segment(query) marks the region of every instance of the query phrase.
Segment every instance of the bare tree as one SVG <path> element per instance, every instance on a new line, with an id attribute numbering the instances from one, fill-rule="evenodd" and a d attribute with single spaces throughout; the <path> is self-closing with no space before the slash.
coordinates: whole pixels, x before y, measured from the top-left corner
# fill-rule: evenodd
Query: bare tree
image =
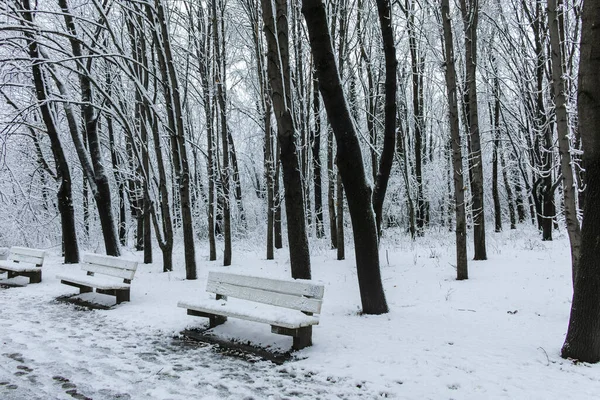
<path id="1" fill-rule="evenodd" d="M 572 277 L 574 283 L 581 251 L 581 234 L 577 212 L 576 197 L 575 192 L 577 185 L 574 179 L 574 172 L 572 166 L 570 132 L 567 111 L 566 89 L 564 79 L 564 50 L 563 43 L 565 42 L 563 9 L 564 5 L 562 0 L 548 0 L 548 13 L 550 38 L 555 109 L 561 167 L 564 205 L 564 214 L 571 247 L 572 265 Z"/>
<path id="2" fill-rule="evenodd" d="M 120 256 L 120 251 L 118 239 L 116 233 L 112 208 L 111 191 L 109 182 L 103 163 L 101 147 L 98 132 L 98 116 L 95 110 L 92 88 L 93 84 L 90 76 L 93 57 L 88 57 L 84 65 L 83 61 L 85 60 L 74 17 L 71 13 L 66 0 L 57 0 L 62 11 L 69 39 L 79 75 L 82 104 L 82 112 L 85 124 L 85 131 L 91 162 L 93 169 L 83 168 L 89 182 L 93 181 L 95 185 L 91 186 L 103 232 L 106 251 L 107 255 Z"/>
<path id="3" fill-rule="evenodd" d="M 357 134 L 342 88 L 333 50 L 330 32 L 328 26 L 324 2 L 320 0 L 303 0 L 302 11 L 305 17 L 308 29 L 311 47 L 322 97 L 333 132 L 336 136 L 337 150 L 337 164 L 345 187 L 353 229 L 357 269 L 363 312 L 367 314 L 385 314 L 388 310 L 381 280 L 379 261 L 377 231 L 372 203 L 372 189 L 367 182 L 364 165 L 356 160 L 363 160 Z"/>
<path id="4" fill-rule="evenodd" d="M 478 113 L 477 81 L 476 77 L 477 63 L 477 33 L 480 4 L 478 0 L 460 0 L 460 6 L 462 14 L 465 36 L 465 65 L 467 89 L 465 95 L 465 102 L 470 148 L 469 156 L 471 173 L 472 209 L 474 228 L 474 260 L 487 260 L 485 236 L 485 223 L 483 177 L 483 164 Z"/>
<path id="5" fill-rule="evenodd" d="M 267 70 L 270 84 L 272 101 L 278 128 L 278 137 L 283 173 L 283 177 L 291 268 L 293 278 L 310 279 L 311 275 L 310 258 L 304 206 L 304 198 L 302 181 L 296 141 L 297 133 L 295 129 L 291 111 L 291 86 L 289 56 L 288 14 L 287 0 L 275 0 L 275 10 L 270 0 L 261 0 L 267 47 Z"/>
<path id="6" fill-rule="evenodd" d="M 392 18 L 391 2 L 388 0 L 377 0 L 377 6 L 382 36 L 384 50 L 386 71 L 385 84 L 385 105 L 384 140 L 382 153 L 376 178 L 373 196 L 373 205 L 376 217 L 376 223 L 379 234 L 381 234 L 381 225 L 384 201 L 394 157 L 395 149 L 397 108 L 396 105 L 397 81 L 397 65 Z"/>
<path id="7" fill-rule="evenodd" d="M 457 279 L 460 280 L 468 279 L 467 247 L 466 236 L 465 188 L 463 174 L 463 164 L 461 139 L 459 127 L 459 116 L 457 94 L 457 81 L 455 64 L 454 47 L 449 0 L 441 0 L 441 14 L 443 29 L 443 36 L 445 67 L 445 75 L 449 109 L 449 115 L 451 142 L 454 190 L 454 202 L 456 222 L 456 227 L 455 231 L 456 237 Z"/>

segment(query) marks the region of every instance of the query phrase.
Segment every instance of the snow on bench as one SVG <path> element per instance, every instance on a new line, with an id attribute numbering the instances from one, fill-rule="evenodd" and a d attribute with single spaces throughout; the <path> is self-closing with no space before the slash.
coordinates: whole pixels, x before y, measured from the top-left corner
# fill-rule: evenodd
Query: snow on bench
<path id="1" fill-rule="evenodd" d="M 209 318 L 209 327 L 212 328 L 225 322 L 230 317 L 252 321 L 271 325 L 271 332 L 293 337 L 293 348 L 297 350 L 312 345 L 312 326 L 319 324 L 319 317 L 314 315 L 320 313 L 324 291 L 324 286 L 307 281 L 299 280 L 282 280 L 211 271 L 208 276 L 206 291 L 216 294 L 217 300 L 205 300 L 183 301 L 178 302 L 178 307 L 186 308 L 188 315 L 199 316 Z M 244 300 L 235 302 L 225 300 L 229 297 Z"/>
<path id="2" fill-rule="evenodd" d="M 80 293 L 87 293 L 92 292 L 95 287 L 98 293 L 116 296 L 116 305 L 124 301 L 130 301 L 130 285 L 137 268 L 137 262 L 115 257 L 88 253 L 84 253 L 82 257 L 81 268 L 87 274 L 57 275 L 57 278 L 61 280 L 61 283 L 80 288 Z"/>
<path id="3" fill-rule="evenodd" d="M 11 247 L 9 251 L 7 259 L 0 261 L 0 271 L 8 273 L 8 279 L 12 278 L 16 276 L 24 276 L 29 278 L 30 283 L 40 283 L 42 279 L 42 266 L 44 262 L 45 255 L 45 251 L 36 249 L 21 247 Z"/>

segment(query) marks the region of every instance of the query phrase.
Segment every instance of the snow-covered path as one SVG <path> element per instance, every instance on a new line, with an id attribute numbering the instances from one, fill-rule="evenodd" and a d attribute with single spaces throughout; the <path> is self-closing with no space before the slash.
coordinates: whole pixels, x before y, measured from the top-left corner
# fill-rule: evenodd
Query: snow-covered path
<path id="1" fill-rule="evenodd" d="M 298 398 L 315 399 L 373 397 L 342 379 L 318 375 L 304 369 L 287 366 L 278 366 L 266 361 L 250 362 L 217 353 L 212 348 L 191 345 L 153 330 L 137 331 L 123 328 L 96 311 L 87 311 L 69 304 L 50 300 L 46 296 L 21 288 L 0 289 L 0 333 L 2 340 L 0 344 L 0 399 L 59 399 L 188 399 L 192 398 L 215 399 L 261 399 Z"/>
<path id="2" fill-rule="evenodd" d="M 264 361 L 253 362 L 219 353 L 213 347 L 192 345 L 174 337 L 184 330 L 207 327 L 207 319 L 188 316 L 177 301 L 211 297 L 205 292 L 207 274 L 212 270 L 281 278 L 290 277 L 287 250 L 281 250 L 274 261 L 265 261 L 257 244 L 238 249 L 236 264 L 226 268 L 198 254 L 198 280 L 186 280 L 182 250 L 177 252 L 175 272 L 163 273 L 160 263 L 139 265 L 131 290 L 131 300 L 111 309 L 88 311 L 54 299 L 76 293 L 78 289 L 61 284 L 55 275 L 79 272 L 79 265 L 64 265 L 58 255 L 51 253 L 45 262 L 43 282 L 18 288 L 0 289 L 0 400 L 109 399 L 179 400 L 188 399 L 366 399 L 395 398 L 405 400 L 555 399 L 596 400 L 600 391 L 600 366 L 561 359 L 560 350 L 568 322 L 572 292 L 568 240 L 564 235 L 551 242 L 542 242 L 534 229 L 488 235 L 489 261 L 469 263 L 469 281 L 455 281 L 453 235 L 441 232 L 413 241 L 400 235 L 390 237 L 383 243 L 381 253 L 383 281 L 390 310 L 387 315 L 359 315 L 360 298 L 353 259 L 338 262 L 334 251 L 318 248 L 313 257 L 313 280 L 326 285 L 319 325 L 313 328 L 313 345 L 296 353 L 297 359 L 280 366 Z M 231 319 L 213 330 L 216 336 L 285 351 L 291 348 L 291 337 L 272 334 L 269 325 Z M 141 253 L 125 252 L 124 257 L 141 260 Z"/>

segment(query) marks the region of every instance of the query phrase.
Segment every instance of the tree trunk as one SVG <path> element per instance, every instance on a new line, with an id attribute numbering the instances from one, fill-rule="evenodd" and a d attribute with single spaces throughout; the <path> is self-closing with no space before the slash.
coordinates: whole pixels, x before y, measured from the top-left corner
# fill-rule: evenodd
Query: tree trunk
<path id="1" fill-rule="evenodd" d="M 581 136 L 586 183 L 586 196 L 581 234 L 581 255 L 576 276 L 569 325 L 565 342 L 562 349 L 562 357 L 575 359 L 586 362 L 600 362 L 600 242 L 598 238 L 600 234 L 600 31 L 597 24 L 600 19 L 600 2 L 586 0 L 583 4 L 582 30 L 578 85 L 578 111 L 579 131 Z"/>
<path id="2" fill-rule="evenodd" d="M 507 168 L 504 153 L 501 145 L 498 150 L 500 159 L 503 181 L 504 185 L 507 195 L 507 199 L 509 211 L 510 229 L 516 229 L 516 225 L 517 221 L 516 217 L 513 191 L 511 185 L 509 181 Z"/>
<path id="3" fill-rule="evenodd" d="M 548 0 L 548 14 L 552 60 L 552 74 L 554 89 L 554 97 L 557 126 L 559 150 L 561 165 L 564 206 L 564 212 L 571 249 L 572 267 L 572 277 L 574 283 L 581 251 L 581 232 L 577 216 L 576 195 L 577 184 L 574 180 L 574 174 L 571 164 L 572 160 L 570 152 L 571 145 L 570 140 L 570 132 L 567 111 L 567 104 L 565 88 L 562 50 L 564 41 L 564 18 L 562 12 L 564 5 L 562 0 Z"/>
<path id="4" fill-rule="evenodd" d="M 426 204 L 424 199 L 423 180 L 423 174 L 422 170 L 423 164 L 424 145 L 423 141 L 424 129 L 424 121 L 422 75 L 423 73 L 422 68 L 424 63 L 421 56 L 417 42 L 417 28 L 415 25 L 415 1 L 411 0 L 404 8 L 405 15 L 407 19 L 407 25 L 409 40 L 409 46 L 411 62 L 412 97 L 413 109 L 414 133 L 414 140 L 413 144 L 415 161 L 414 170 L 417 193 L 416 194 L 416 231 L 419 236 L 423 235 L 423 230 L 426 224 Z"/>
<path id="5" fill-rule="evenodd" d="M 269 78 L 274 111 L 277 122 L 281 161 L 283 170 L 283 176 L 291 270 L 293 278 L 310 279 L 311 275 L 310 260 L 304 205 L 303 185 L 296 143 L 297 137 L 291 112 L 291 86 L 289 56 L 288 15 L 286 0 L 275 0 L 275 10 L 270 0 L 261 0 L 267 45 L 267 70 Z"/>
<path id="6" fill-rule="evenodd" d="M 196 55 L 198 59 L 198 71 L 201 83 L 203 109 L 206 121 L 207 147 L 207 174 L 208 184 L 207 207 L 207 231 L 209 242 L 209 261 L 215 261 L 217 257 L 216 252 L 215 223 L 215 178 L 214 143 L 214 111 L 212 107 L 212 95 L 209 84 L 211 78 L 210 74 L 211 56 L 210 50 L 211 46 L 209 38 L 210 30 L 210 25 L 202 4 L 197 4 L 195 23 L 191 24 L 192 33 L 194 40 Z M 195 19 L 190 10 L 190 20 Z M 195 27 L 198 27 L 198 32 L 193 31 Z"/>
<path id="7" fill-rule="evenodd" d="M 502 232 L 502 213 L 498 185 L 498 164 L 500 140 L 500 84 L 495 64 L 495 60 L 492 60 L 493 86 L 493 92 L 494 102 L 493 111 L 490 105 L 490 116 L 493 128 L 493 144 L 492 167 L 492 193 L 494 208 L 494 212 L 495 232 Z"/>
<path id="8" fill-rule="evenodd" d="M 321 152 L 321 130 L 320 107 L 320 96 L 318 88 L 318 80 L 315 76 L 313 80 L 313 107 L 314 125 L 312 149 L 313 156 L 314 184 L 315 221 L 316 231 L 317 238 L 321 238 L 325 235 L 323 219 L 322 183 Z"/>
<path id="9" fill-rule="evenodd" d="M 469 159 L 472 160 L 472 178 L 471 182 L 472 198 L 472 209 L 474 228 L 474 260 L 486 260 L 485 224 L 482 155 L 478 117 L 477 84 L 476 78 L 477 60 L 477 32 L 479 9 L 479 0 L 460 0 L 465 36 L 465 52 L 467 95 L 468 93 L 469 124 L 468 128 L 470 149 Z"/>
<path id="10" fill-rule="evenodd" d="M 380 236 L 382 219 L 383 205 L 394 157 L 395 150 L 396 130 L 396 117 L 397 109 L 396 104 L 397 82 L 397 68 L 396 51 L 394 43 L 394 35 L 392 21 L 391 3 L 390 0 L 377 0 L 377 6 L 382 35 L 386 67 L 385 90 L 384 142 L 373 195 L 373 207 L 375 212 L 377 229 Z"/>
<path id="11" fill-rule="evenodd" d="M 336 175 L 336 189 L 337 199 L 336 197 L 337 226 L 336 230 L 337 234 L 337 242 L 336 246 L 337 252 L 337 260 L 345 260 L 345 249 L 344 226 L 344 188 L 340 172 L 338 166 L 338 171 Z"/>
<path id="12" fill-rule="evenodd" d="M 450 15 L 449 0 L 442 0 L 441 5 L 443 28 L 446 74 L 445 75 L 449 109 L 449 116 L 451 139 L 453 172 L 454 174 L 454 192 L 456 227 L 456 246 L 457 268 L 457 279 L 460 280 L 468 279 L 467 247 L 466 238 L 465 186 L 463 175 L 463 166 L 461 139 L 460 135 L 455 62 L 452 29 Z"/>
<path id="13" fill-rule="evenodd" d="M 275 157 L 275 172 L 273 184 L 274 212 L 274 246 L 277 250 L 283 248 L 282 237 L 282 210 L 281 205 L 280 182 L 281 169 L 280 154 L 280 144 L 278 140 L 277 142 L 276 149 L 274 157 Z"/>
<path id="14" fill-rule="evenodd" d="M 222 151 L 221 189 L 222 199 L 221 199 L 223 218 L 224 252 L 223 266 L 227 266 L 231 265 L 232 259 L 231 216 L 231 206 L 230 183 L 231 179 L 230 156 L 230 146 L 226 116 L 226 108 L 224 88 L 225 84 L 223 80 L 223 63 L 222 56 L 224 55 L 221 48 L 219 21 L 217 15 L 217 0 L 212 0 L 212 10 L 213 44 L 215 60 L 215 76 L 217 95 L 217 101 L 219 108 L 219 117 Z"/>
<path id="15" fill-rule="evenodd" d="M 307 24 L 310 42 L 321 93 L 332 129 L 336 136 L 337 148 L 337 163 L 346 192 L 353 228 L 357 271 L 363 312 L 367 314 L 382 314 L 388 311 L 380 273 L 377 231 L 372 203 L 372 189 L 367 183 L 358 136 L 346 102 L 336 65 L 332 45 L 331 36 L 328 29 L 324 2 L 320 0 L 303 0 L 302 10 Z"/>

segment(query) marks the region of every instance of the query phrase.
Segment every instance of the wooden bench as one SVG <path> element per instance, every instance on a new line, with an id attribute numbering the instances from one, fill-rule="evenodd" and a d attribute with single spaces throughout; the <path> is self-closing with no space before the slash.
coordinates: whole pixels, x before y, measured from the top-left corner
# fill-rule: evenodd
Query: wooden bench
<path id="1" fill-rule="evenodd" d="M 138 262 L 115 257 L 88 253 L 84 253 L 81 262 L 81 269 L 87 274 L 61 275 L 57 276 L 61 283 L 80 288 L 80 293 L 90 293 L 95 288 L 98 293 L 116 296 L 116 304 L 126 301 L 130 301 L 130 286 L 137 267 Z"/>
<path id="2" fill-rule="evenodd" d="M 312 326 L 319 324 L 319 317 L 313 314 L 320 313 L 325 286 L 301 280 L 281 280 L 211 271 L 208 276 L 206 291 L 216 294 L 216 300 L 209 299 L 190 302 L 180 300 L 178 307 L 186 308 L 189 315 L 209 318 L 209 327 L 212 328 L 225 322 L 230 317 L 269 324 L 273 333 L 285 335 L 293 337 L 293 349 L 297 350 L 312 345 Z M 227 302 L 227 297 L 245 300 L 245 302 Z M 256 304 L 261 303 L 266 306 Z"/>
<path id="3" fill-rule="evenodd" d="M 0 271 L 8 273 L 8 279 L 18 276 L 23 276 L 28 277 L 30 283 L 40 283 L 42 279 L 42 268 L 45 256 L 45 251 L 36 249 L 21 247 L 11 247 L 9 251 L 7 259 L 0 261 Z"/>

